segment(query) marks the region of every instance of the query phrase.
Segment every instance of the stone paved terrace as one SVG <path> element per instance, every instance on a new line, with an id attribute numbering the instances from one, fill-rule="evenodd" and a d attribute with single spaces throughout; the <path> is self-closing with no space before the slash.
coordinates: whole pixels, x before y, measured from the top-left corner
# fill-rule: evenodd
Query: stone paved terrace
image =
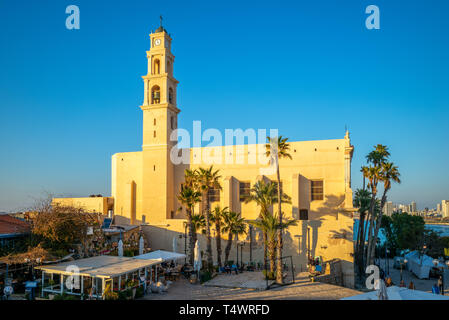
<path id="1" fill-rule="evenodd" d="M 264 277 L 262 272 L 243 272 L 245 273 L 233 274 L 220 274 L 215 277 L 211 280 L 202 285 L 210 287 L 237 288 L 243 288 L 261 290 L 265 290 L 267 287 L 267 282 Z M 268 280 L 268 286 L 275 282 L 273 280 Z"/>
<path id="2" fill-rule="evenodd" d="M 351 289 L 323 283 L 315 282 L 313 283 L 306 277 L 302 275 L 293 284 L 263 291 L 245 288 L 234 288 L 214 287 L 195 284 L 190 284 L 186 279 L 182 278 L 172 284 L 167 293 L 146 295 L 143 299 L 154 300 L 268 300 L 272 299 L 299 300 L 337 300 L 346 297 L 360 294 L 361 292 Z"/>

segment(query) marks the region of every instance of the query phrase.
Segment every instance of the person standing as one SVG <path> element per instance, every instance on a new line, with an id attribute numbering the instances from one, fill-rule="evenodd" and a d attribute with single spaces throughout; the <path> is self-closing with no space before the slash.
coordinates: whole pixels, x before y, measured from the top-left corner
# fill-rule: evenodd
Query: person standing
<path id="1" fill-rule="evenodd" d="M 438 281 L 438 285 L 439 291 L 441 295 L 444 295 L 444 287 L 442 275 L 440 275 Z"/>

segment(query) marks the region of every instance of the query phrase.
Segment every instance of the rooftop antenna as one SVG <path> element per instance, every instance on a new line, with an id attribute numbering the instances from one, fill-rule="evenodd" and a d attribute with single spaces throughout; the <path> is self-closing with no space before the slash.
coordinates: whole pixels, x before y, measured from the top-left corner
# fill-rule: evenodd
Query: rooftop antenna
<path id="1" fill-rule="evenodd" d="M 160 15 L 160 27 L 162 27 L 162 23 L 163 19 L 162 15 Z"/>

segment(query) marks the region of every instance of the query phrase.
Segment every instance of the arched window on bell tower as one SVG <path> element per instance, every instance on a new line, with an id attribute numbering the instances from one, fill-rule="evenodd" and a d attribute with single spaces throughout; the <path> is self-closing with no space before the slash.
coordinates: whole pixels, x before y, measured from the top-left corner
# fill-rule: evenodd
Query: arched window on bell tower
<path id="1" fill-rule="evenodd" d="M 169 103 L 173 104 L 174 98 L 174 93 L 172 88 L 170 86 L 169 91 Z"/>
<path id="2" fill-rule="evenodd" d="M 172 71 L 171 67 L 172 69 L 172 65 L 169 59 L 167 62 L 167 73 L 170 77 L 172 75 Z"/>
<path id="3" fill-rule="evenodd" d="M 159 59 L 155 59 L 153 63 L 153 74 L 160 74 L 160 61 Z"/>
<path id="4" fill-rule="evenodd" d="M 160 102 L 160 87 L 156 85 L 152 87 L 151 92 L 151 104 L 159 104 Z"/>

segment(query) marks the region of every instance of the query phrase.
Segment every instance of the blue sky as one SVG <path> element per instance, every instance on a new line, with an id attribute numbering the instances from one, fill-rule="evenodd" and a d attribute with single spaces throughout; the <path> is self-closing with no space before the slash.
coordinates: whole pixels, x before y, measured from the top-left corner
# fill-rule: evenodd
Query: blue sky
<path id="1" fill-rule="evenodd" d="M 449 37 L 449 1 L 349 1 L 326 0 L 320 1 L 122 1 L 42 1 L 0 0 L 0 151 L 0 211 L 25 208 L 46 192 L 67 196 L 86 196 L 94 194 L 110 195 L 110 156 L 117 152 L 141 150 L 142 116 L 139 107 L 143 98 L 142 76 L 146 73 L 146 51 L 149 47 L 149 31 L 158 27 L 160 14 L 164 15 L 164 27 L 172 34 L 176 77 L 179 81 L 178 104 L 181 109 L 179 127 L 191 129 L 193 120 L 201 120 L 203 128 L 278 128 L 281 134 L 294 141 L 343 138 L 345 125 L 349 127 L 355 150 L 353 161 L 353 189 L 361 185 L 360 167 L 373 145 L 380 143 L 390 146 L 392 159 L 401 169 L 403 184 L 393 186 L 390 197 L 392 201 L 408 203 L 415 199 L 419 208 L 433 207 L 444 198 L 449 200 L 449 174 L 447 166 L 449 158 Z M 81 30 L 65 29 L 65 8 L 72 4 L 80 6 Z M 365 9 L 370 3 L 380 7 L 380 30 L 367 30 Z"/>

